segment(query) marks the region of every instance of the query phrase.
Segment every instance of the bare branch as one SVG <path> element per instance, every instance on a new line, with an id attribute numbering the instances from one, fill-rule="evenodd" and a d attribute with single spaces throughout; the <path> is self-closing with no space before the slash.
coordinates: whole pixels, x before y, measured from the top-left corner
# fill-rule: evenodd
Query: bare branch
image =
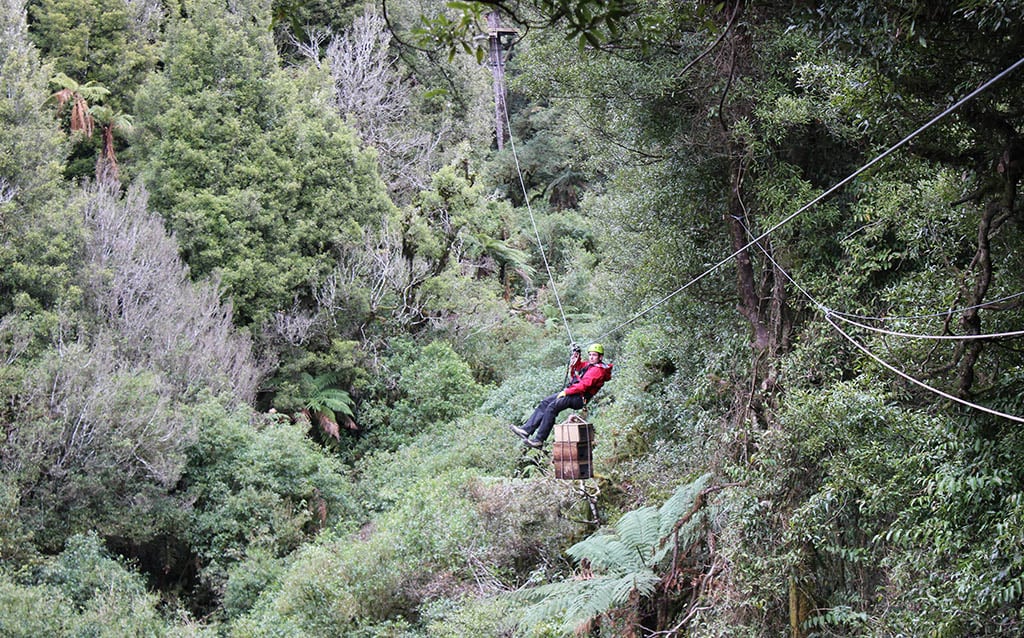
<path id="1" fill-rule="evenodd" d="M 432 135 L 410 126 L 413 85 L 399 74 L 397 56 L 392 54 L 389 47 L 392 37 L 384 18 L 374 13 L 368 13 L 356 19 L 351 27 L 342 34 L 332 38 L 325 51 L 325 59 L 335 84 L 335 98 L 338 111 L 349 120 L 365 144 L 377 149 L 382 174 L 393 197 L 400 202 L 408 201 L 414 193 L 426 188 L 431 170 L 431 160 L 440 141 L 447 131 Z"/>
<path id="2" fill-rule="evenodd" d="M 107 323 L 108 330 L 120 335 L 124 350 L 121 354 L 128 362 L 161 372 L 180 393 L 188 393 L 203 388 L 219 391 L 230 391 L 238 401 L 247 402 L 252 399 L 262 373 L 254 361 L 248 339 L 237 333 L 233 325 L 231 307 L 222 302 L 216 282 L 194 284 L 189 280 L 187 267 L 181 262 L 175 240 L 166 235 L 161 220 L 147 211 L 148 195 L 143 188 L 133 188 L 123 200 L 119 200 L 114 185 L 99 185 L 87 197 L 84 206 L 85 222 L 93 237 L 87 248 L 88 267 L 85 284 L 89 300 Z"/>

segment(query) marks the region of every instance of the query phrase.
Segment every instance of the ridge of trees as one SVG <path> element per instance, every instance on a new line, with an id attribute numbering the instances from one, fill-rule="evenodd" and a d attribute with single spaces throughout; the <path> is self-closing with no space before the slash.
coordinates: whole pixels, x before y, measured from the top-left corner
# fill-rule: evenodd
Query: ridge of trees
<path id="1" fill-rule="evenodd" d="M 7 635 L 373 636 L 734 635 L 1019 635 L 1024 597 L 1024 446 L 1017 425 L 952 404 L 887 373 L 823 321 L 818 305 L 881 320 L 905 332 L 974 336 L 1019 330 L 1021 311 L 1022 88 L 1016 76 L 995 85 L 874 169 L 748 249 L 746 243 L 1020 57 L 1024 3 L 989 0 L 812 3 L 494 2 L 348 4 L 121 0 L 0 0 L 0 507 L 0 633 Z M 588 410 L 598 429 L 597 478 L 584 486 L 558 482 L 505 431 L 562 381 L 565 320 L 580 340 L 601 336 L 618 373 Z M 857 332 L 865 348 L 951 394 L 1013 414 L 1024 414 L 1019 338 L 928 342 Z M 515 155 L 492 147 L 493 86 L 476 53 L 490 10 L 520 32 L 506 67 Z M 665 295 L 735 250 L 738 258 L 678 295 Z"/>

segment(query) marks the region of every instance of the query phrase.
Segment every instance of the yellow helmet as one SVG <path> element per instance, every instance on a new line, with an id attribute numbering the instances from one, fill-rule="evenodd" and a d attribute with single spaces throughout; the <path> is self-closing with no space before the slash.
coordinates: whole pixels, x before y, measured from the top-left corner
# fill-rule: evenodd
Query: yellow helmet
<path id="1" fill-rule="evenodd" d="M 595 352 L 601 354 L 603 357 L 604 349 L 601 343 L 595 343 L 590 345 L 587 352 Z"/>

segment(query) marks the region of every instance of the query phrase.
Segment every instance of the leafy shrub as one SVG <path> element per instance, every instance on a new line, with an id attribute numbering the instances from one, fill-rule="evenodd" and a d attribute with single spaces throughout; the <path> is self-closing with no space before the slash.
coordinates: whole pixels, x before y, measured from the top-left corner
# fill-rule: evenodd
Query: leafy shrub
<path id="1" fill-rule="evenodd" d="M 476 382 L 469 367 L 446 341 L 434 341 L 422 348 L 407 340 L 393 340 L 390 345 L 390 355 L 381 367 L 388 378 L 377 379 L 380 394 L 395 396 L 391 408 L 384 399 L 360 406 L 360 422 L 368 432 L 360 444 L 363 449 L 396 449 L 435 424 L 447 423 L 474 411 L 485 392 L 485 388 Z"/>
<path id="2" fill-rule="evenodd" d="M 868 613 L 882 574 L 877 569 L 882 556 L 870 541 L 906 503 L 914 462 L 907 457 L 912 442 L 926 434 L 934 424 L 929 418 L 893 405 L 883 391 L 862 380 L 804 392 L 792 390 L 774 428 L 750 430 L 748 444 L 753 452 L 748 463 L 736 463 L 729 471 L 749 484 L 732 502 L 732 524 L 720 543 L 733 566 L 731 584 L 736 593 L 723 603 L 722 622 L 728 622 L 729 615 L 764 619 L 751 625 L 755 628 L 783 628 L 790 604 L 809 608 L 790 621 L 818 628 L 856 626 L 861 613 Z M 800 592 L 787 601 L 786 591 Z"/>
<path id="3" fill-rule="evenodd" d="M 0 95 L 0 182 L 0 305 L 0 315 L 5 319 L 16 313 L 29 315 L 53 310 L 64 300 L 75 297 L 74 275 L 81 268 L 80 247 L 84 239 L 79 220 L 74 213 L 65 209 L 61 165 L 66 155 L 65 140 L 45 103 L 48 93 L 49 68 L 41 63 L 39 52 L 30 42 L 26 3 L 18 1 L 7 5 L 0 14 L 0 77 L 4 88 Z"/>
<path id="4" fill-rule="evenodd" d="M 318 542 L 305 545 L 296 552 L 289 568 L 278 581 L 266 590 L 251 612 L 239 619 L 233 626 L 235 635 L 260 636 L 346 636 L 361 624 L 379 622 L 408 609 L 403 594 L 409 585 L 405 580 L 415 558 L 398 554 L 392 529 L 369 535 L 364 542 L 358 538 L 344 539 L 321 537 Z"/>
<path id="5" fill-rule="evenodd" d="M 886 632 L 908 631 L 911 627 L 926 628 L 936 633 L 969 633 L 975 635 L 1018 635 L 1024 626 L 1021 610 L 1024 599 L 1024 562 L 1018 549 L 1024 536 L 1024 486 L 1021 481 L 1022 436 L 1015 433 L 993 442 L 977 436 L 984 423 L 949 423 L 916 440 L 900 465 L 906 467 L 904 504 L 888 528 L 873 539 L 887 551 L 882 563 L 891 581 L 886 594 L 896 603 L 875 623 Z"/>
<path id="6" fill-rule="evenodd" d="M 463 638 L 467 636 L 485 636 L 497 638 L 513 638 L 516 624 L 510 614 L 514 607 L 505 597 L 499 596 L 480 597 L 464 596 L 456 600 L 445 598 L 430 603 L 422 609 L 422 617 L 426 630 L 426 634 L 432 638 Z"/>
<path id="7" fill-rule="evenodd" d="M 519 442 L 501 423 L 486 415 L 475 414 L 459 418 L 449 423 L 436 424 L 425 428 L 412 441 L 396 450 L 379 450 L 363 459 L 357 466 L 361 488 L 379 504 L 393 503 L 401 499 L 408 489 L 418 481 L 438 475 L 462 470 L 474 475 L 497 476 L 508 476 L 511 472 Z M 376 509 L 383 510 L 387 506 L 379 505 Z"/>
<path id="8" fill-rule="evenodd" d="M 519 580 L 515 571 L 545 555 L 552 561 L 564 536 L 566 522 L 558 516 L 559 500 L 549 498 L 555 486 L 514 483 L 504 490 L 482 487 L 458 472 L 448 472 L 407 485 L 400 501 L 365 525 L 359 534 L 341 538 L 321 537 L 317 543 L 304 545 L 292 558 L 284 576 L 268 588 L 250 613 L 233 625 L 246 636 L 278 635 L 273 630 L 278 625 L 297 628 L 297 635 L 350 636 L 385 623 L 417 618 L 421 606 L 456 591 L 492 594 L 503 588 L 505 580 Z M 521 501 L 515 509 L 504 511 L 514 501 Z M 476 499 L 486 506 L 474 506 Z"/>
<path id="9" fill-rule="evenodd" d="M 127 564 L 109 555 L 96 534 L 71 536 L 64 551 L 31 569 L 24 569 L 15 576 L 0 570 L 0 635 L 13 638 L 35 638 L 39 636 L 89 636 L 98 638 L 147 637 L 174 636 L 184 638 L 217 635 L 216 628 L 198 623 L 182 610 L 162 618 L 159 598 L 146 590 L 144 579 Z"/>
<path id="10" fill-rule="evenodd" d="M 120 561 L 110 557 L 95 534 L 72 536 L 64 551 L 41 569 L 37 578 L 39 587 L 22 590 L 44 595 L 48 604 L 63 612 L 62 617 L 52 628 L 66 628 L 65 632 L 56 635 L 84 635 L 113 638 L 119 636 L 159 636 L 168 634 L 168 625 L 157 611 L 158 598 L 146 590 L 143 578 Z"/>
<path id="11" fill-rule="evenodd" d="M 166 505 L 168 490 L 177 482 L 184 463 L 184 449 L 195 437 L 195 426 L 174 402 L 157 372 L 131 367 L 104 343 L 93 346 L 79 342 L 52 351 L 31 364 L 32 373 L 16 394 L 23 408 L 6 443 L 8 447 L 5 461 L 21 491 L 20 514 L 39 545 L 56 552 L 67 537 L 81 530 L 96 529 L 102 533 L 145 540 L 164 530 L 157 524 L 160 509 Z"/>
<path id="12" fill-rule="evenodd" d="M 448 271 L 425 284 L 426 290 L 445 302 L 435 302 L 430 309 L 446 318 L 432 333 L 448 343 L 469 366 L 479 383 L 501 382 L 511 371 L 507 362 L 518 358 L 522 344 L 541 331 L 521 317 L 509 312 L 508 305 L 502 298 L 498 283 L 490 279 L 473 278 L 454 271 Z"/>
<path id="13" fill-rule="evenodd" d="M 614 382 L 609 389 L 614 392 L 614 401 L 605 407 L 602 395 L 598 396 L 599 411 L 591 410 L 596 426 L 595 463 L 604 468 L 627 497 L 631 506 L 665 499 L 674 491 L 679 476 L 719 469 L 725 457 L 734 452 L 736 440 L 743 436 L 741 429 L 732 427 L 726 416 L 742 373 L 736 363 L 746 346 L 743 334 L 722 315 L 705 312 L 701 320 L 696 320 L 701 308 L 683 303 L 675 312 L 684 317 L 685 329 L 676 330 L 660 325 L 645 325 L 632 329 L 617 351 Z M 713 341 L 715 348 L 701 346 Z"/>
<path id="14" fill-rule="evenodd" d="M 11 638 L 36 638 L 40 636 L 67 636 L 74 621 L 74 611 L 69 600 L 55 587 L 40 585 L 20 585 L 13 582 L 4 574 L 0 573 L 0 635 Z"/>
<path id="15" fill-rule="evenodd" d="M 323 529 L 345 520 L 358 519 L 358 509 L 351 497 L 349 483 L 344 468 L 306 437 L 306 428 L 287 419 L 251 415 L 246 408 L 227 415 L 216 402 L 209 402 L 196 412 L 200 422 L 198 443 L 191 448 L 188 467 L 183 477 L 186 499 L 193 503 L 194 512 L 188 533 L 190 543 L 200 560 L 207 584 L 216 594 L 221 591 L 232 565 L 249 557 L 259 557 L 261 550 L 274 557 L 283 557 Z M 246 587 L 237 581 L 234 594 L 240 595 Z M 237 602 L 244 607 L 244 596 Z"/>
<path id="16" fill-rule="evenodd" d="M 148 75 L 135 101 L 136 130 L 132 145 L 140 160 L 137 170 L 151 192 L 155 207 L 164 212 L 195 276 L 219 272 L 226 291 L 232 298 L 236 321 L 257 330 L 277 312 L 298 306 L 316 307 L 315 292 L 330 274 L 350 221 L 371 227 L 394 211 L 377 173 L 375 156 L 360 147 L 355 135 L 329 108 L 329 87 L 322 84 L 299 97 L 299 71 L 290 74 L 279 67 L 269 23 L 270 8 L 251 3 L 225 14 L 216 3 L 196 2 L 185 16 L 168 21 L 162 71 Z M 207 82 L 212 77 L 220 77 L 232 90 L 222 91 Z"/>
<path id="17" fill-rule="evenodd" d="M 644 602 L 651 599 L 664 582 L 663 573 L 676 570 L 674 550 L 689 547 L 699 538 L 706 517 L 698 498 L 711 476 L 705 475 L 678 488 L 674 495 L 659 508 L 647 507 L 629 511 L 618 520 L 612 529 L 601 530 L 569 548 L 568 553 L 586 574 L 537 587 L 518 590 L 512 599 L 529 604 L 520 618 L 521 628 L 536 635 L 553 631 L 558 635 L 571 635 L 599 618 L 616 633 L 633 633 L 643 622 Z"/>
<path id="18" fill-rule="evenodd" d="M 286 559 L 277 558 L 266 547 L 254 546 L 248 549 L 245 558 L 227 568 L 227 580 L 225 584 L 222 606 L 225 616 L 230 619 L 243 615 L 253 607 L 261 593 L 281 577 L 286 566 Z"/>
<path id="19" fill-rule="evenodd" d="M 446 342 L 434 341 L 425 346 L 410 366 L 400 371 L 399 386 L 406 396 L 395 405 L 393 419 L 396 429 L 403 431 L 415 431 L 427 424 L 449 422 L 473 410 L 483 396 L 483 388 L 476 383 L 468 366 Z"/>

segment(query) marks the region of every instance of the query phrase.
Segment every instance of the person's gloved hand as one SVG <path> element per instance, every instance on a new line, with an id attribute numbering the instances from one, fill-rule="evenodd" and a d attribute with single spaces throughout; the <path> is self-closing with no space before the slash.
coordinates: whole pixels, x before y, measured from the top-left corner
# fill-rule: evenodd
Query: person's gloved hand
<path id="1" fill-rule="evenodd" d="M 564 390 L 560 392 L 557 394 L 558 398 L 563 398 L 567 395 L 566 394 Z"/>

